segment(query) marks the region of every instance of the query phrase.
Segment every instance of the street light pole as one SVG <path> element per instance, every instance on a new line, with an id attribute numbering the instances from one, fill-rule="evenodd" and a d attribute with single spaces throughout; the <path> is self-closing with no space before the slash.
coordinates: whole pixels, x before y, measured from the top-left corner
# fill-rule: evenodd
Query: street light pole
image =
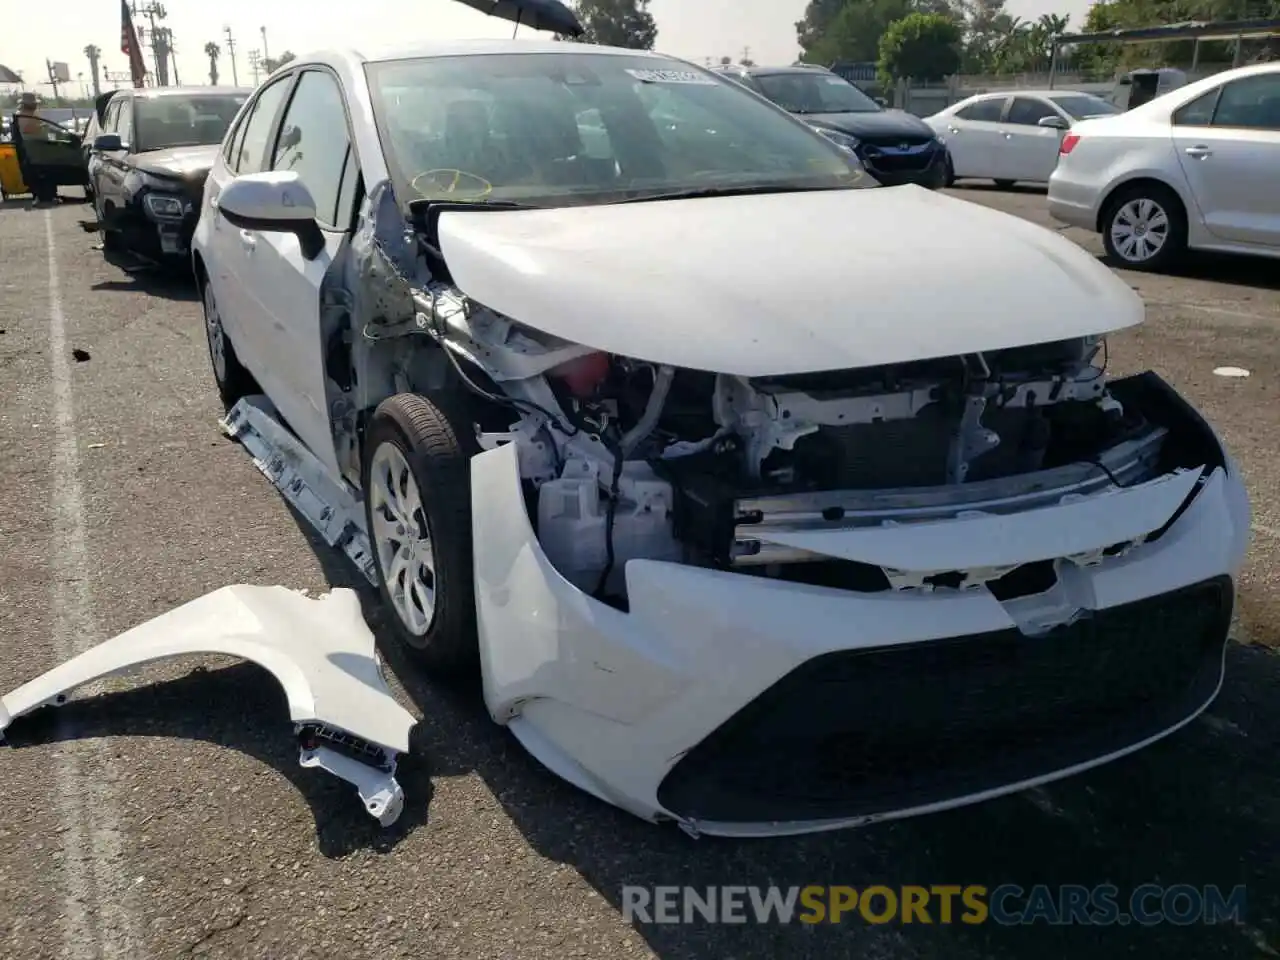
<path id="1" fill-rule="evenodd" d="M 236 56 L 235 52 L 236 46 L 231 28 L 228 25 L 224 30 L 227 48 L 231 63 L 233 78 L 233 85 L 238 87 L 238 80 Z"/>

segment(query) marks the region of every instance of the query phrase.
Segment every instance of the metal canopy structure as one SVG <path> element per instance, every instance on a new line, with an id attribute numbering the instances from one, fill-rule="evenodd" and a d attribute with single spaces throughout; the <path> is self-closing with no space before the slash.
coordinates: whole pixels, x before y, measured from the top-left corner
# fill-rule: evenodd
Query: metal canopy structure
<path id="1" fill-rule="evenodd" d="M 1108 43 L 1124 44 L 1186 40 L 1197 41 L 1192 69 L 1196 68 L 1199 52 L 1199 41 L 1226 40 L 1237 40 L 1234 66 L 1240 65 L 1242 40 L 1280 36 L 1280 18 L 1229 21 L 1190 21 L 1174 24 L 1140 28 L 1123 29 L 1089 34 L 1064 34 L 1053 38 L 1049 85 L 1052 89 L 1057 70 L 1059 50 L 1065 46 Z"/>

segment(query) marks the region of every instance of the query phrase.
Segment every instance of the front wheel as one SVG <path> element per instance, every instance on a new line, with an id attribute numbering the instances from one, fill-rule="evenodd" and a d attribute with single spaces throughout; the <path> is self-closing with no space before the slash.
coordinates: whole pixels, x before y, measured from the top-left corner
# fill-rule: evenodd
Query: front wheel
<path id="1" fill-rule="evenodd" d="M 229 410 L 244 396 L 260 392 L 253 377 L 241 364 L 222 323 L 222 316 L 210 281 L 206 278 L 202 285 L 202 292 L 205 326 L 211 364 L 218 392 L 225 409 Z"/>
<path id="2" fill-rule="evenodd" d="M 375 411 L 365 433 L 363 482 L 368 530 L 379 573 L 381 599 L 390 612 L 397 637 L 429 671 L 455 677 L 474 676 L 479 664 L 476 619 L 471 516 L 470 460 L 478 451 L 473 428 L 445 396 L 429 397 L 405 393 L 386 398 Z"/>
<path id="3" fill-rule="evenodd" d="M 1187 240 L 1187 223 L 1181 203 L 1173 192 L 1156 184 L 1142 184 L 1124 191 L 1109 203 L 1101 225 L 1104 244 L 1108 256 L 1121 266 L 1136 270 L 1159 271 L 1173 264 L 1184 252 Z"/>

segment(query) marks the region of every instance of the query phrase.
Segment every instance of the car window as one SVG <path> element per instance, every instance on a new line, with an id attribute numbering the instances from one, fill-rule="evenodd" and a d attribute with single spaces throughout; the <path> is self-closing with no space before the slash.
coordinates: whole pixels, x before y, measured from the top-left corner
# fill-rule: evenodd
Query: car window
<path id="1" fill-rule="evenodd" d="M 959 119 L 984 122 L 999 122 L 1005 98 L 998 97 L 977 101 L 961 109 L 955 114 Z"/>
<path id="2" fill-rule="evenodd" d="M 337 224 L 340 187 L 350 144 L 342 94 L 335 77 L 324 71 L 310 70 L 303 72 L 284 116 L 272 164 L 272 170 L 288 170 L 296 172 L 315 200 L 319 219 L 326 224 Z"/>
<path id="3" fill-rule="evenodd" d="M 1179 126 L 1207 126 L 1212 122 L 1214 111 L 1221 88 L 1216 88 L 1186 104 L 1173 113 L 1173 124 Z"/>
<path id="4" fill-rule="evenodd" d="M 1118 107 L 1106 100 L 1092 94 L 1084 93 L 1074 93 L 1070 94 L 1054 95 L 1048 98 L 1071 117 L 1076 120 L 1118 114 L 1120 111 Z"/>
<path id="5" fill-rule="evenodd" d="M 116 131 L 119 135 L 123 143 L 131 146 L 131 148 L 136 149 L 133 143 L 134 98 L 126 98 L 121 101 L 117 119 Z"/>
<path id="6" fill-rule="evenodd" d="M 118 122 L 121 103 L 121 99 L 114 99 L 108 106 L 104 116 L 103 132 L 117 132 Z"/>
<path id="7" fill-rule="evenodd" d="M 883 110 L 878 104 L 854 85 L 834 74 L 813 72 L 809 73 L 787 73 L 758 75 L 754 77 L 755 84 L 766 97 L 792 113 L 803 114 L 842 113 L 876 113 Z"/>
<path id="8" fill-rule="evenodd" d="M 178 147 L 215 145 L 221 143 L 228 127 L 248 98 L 247 94 L 192 93 L 188 94 L 168 94 L 136 100 L 135 116 L 136 130 L 136 148 L 140 151 L 166 150 Z"/>
<path id="9" fill-rule="evenodd" d="M 1280 73 L 1248 77 L 1230 82 L 1223 87 L 1212 120 L 1213 126 L 1271 130 L 1280 130 Z"/>
<path id="10" fill-rule="evenodd" d="M 1028 97 L 1014 97 L 1007 116 L 1007 122 L 1012 124 L 1036 126 L 1043 117 L 1060 117 L 1057 111 L 1049 104 L 1041 100 Z"/>
<path id="11" fill-rule="evenodd" d="M 277 114 L 292 81 L 293 76 L 286 76 L 265 87 L 260 93 L 252 108 L 252 112 L 244 123 L 245 128 L 233 167 L 237 173 L 250 173 L 260 171 L 266 158 L 268 142 Z"/>
<path id="12" fill-rule="evenodd" d="M 593 53 L 589 46 L 566 44 L 566 53 L 478 55 L 378 62 L 366 66 L 379 136 L 400 197 L 507 200 L 540 206 L 637 201 L 683 191 L 836 189 L 873 186 L 848 153 L 733 82 L 687 64 L 641 55 Z"/>

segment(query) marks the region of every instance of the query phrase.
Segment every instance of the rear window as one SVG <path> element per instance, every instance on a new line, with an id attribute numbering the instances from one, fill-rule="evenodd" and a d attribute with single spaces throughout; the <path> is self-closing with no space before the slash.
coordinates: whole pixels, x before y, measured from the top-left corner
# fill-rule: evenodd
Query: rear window
<path id="1" fill-rule="evenodd" d="M 957 111 L 957 118 L 974 121 L 997 122 L 1000 120 L 1005 98 L 993 98 L 973 103 Z"/>
<path id="2" fill-rule="evenodd" d="M 1091 94 L 1072 94 L 1068 95 L 1054 95 L 1049 98 L 1060 108 L 1074 119 L 1079 120 L 1091 117 L 1110 115 L 1120 113 L 1119 108 L 1106 100 Z"/>

